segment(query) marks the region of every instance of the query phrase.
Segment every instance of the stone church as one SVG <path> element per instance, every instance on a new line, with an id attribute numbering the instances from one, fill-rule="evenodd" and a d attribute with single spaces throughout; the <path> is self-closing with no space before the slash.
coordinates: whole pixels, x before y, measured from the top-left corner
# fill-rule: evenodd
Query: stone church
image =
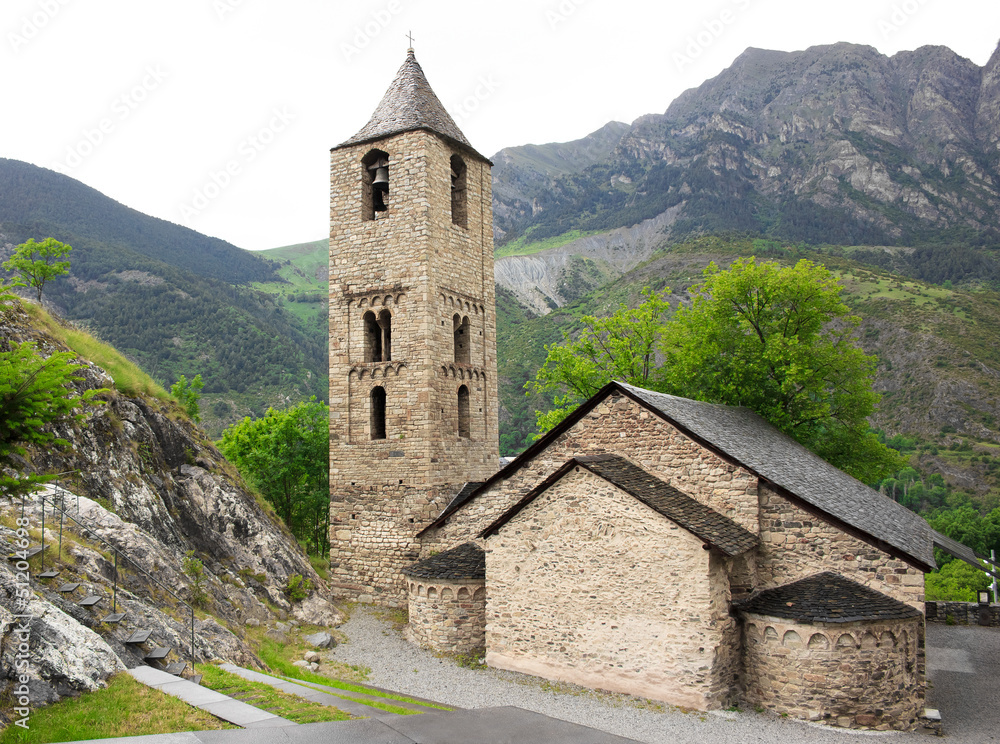
<path id="1" fill-rule="evenodd" d="M 740 703 L 848 727 L 908 729 L 915 726 L 924 698 L 923 573 L 933 568 L 935 545 L 974 562 L 972 553 L 932 531 L 922 519 L 823 461 L 747 409 L 691 401 L 612 382 L 511 463 L 499 470 L 497 380 L 490 161 L 473 148 L 435 95 L 411 51 L 367 125 L 331 152 L 330 310 L 330 399 L 331 583 L 337 594 L 363 601 L 409 607 L 409 639 L 443 651 L 485 650 L 488 665 L 705 710 Z"/>

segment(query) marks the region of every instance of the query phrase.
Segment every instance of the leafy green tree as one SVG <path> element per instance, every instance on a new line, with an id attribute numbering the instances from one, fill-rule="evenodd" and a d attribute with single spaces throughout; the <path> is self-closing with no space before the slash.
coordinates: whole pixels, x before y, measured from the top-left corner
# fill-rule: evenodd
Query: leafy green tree
<path id="1" fill-rule="evenodd" d="M 931 526 L 939 532 L 968 546 L 980 555 L 989 556 L 991 549 L 1000 552 L 1000 508 L 995 508 L 985 516 L 981 515 L 978 510 L 971 506 L 961 506 L 953 509 L 941 509 L 932 514 L 928 520 Z M 951 558 L 939 555 L 945 561 Z M 939 565 L 944 561 L 938 560 Z"/>
<path id="2" fill-rule="evenodd" d="M 189 382 L 185 376 L 181 375 L 178 380 L 171 388 L 171 394 L 178 402 L 193 421 L 201 422 L 199 402 L 204 384 L 199 373 Z"/>
<path id="3" fill-rule="evenodd" d="M 528 391 L 542 394 L 554 393 L 555 409 L 545 412 L 535 412 L 540 433 L 550 430 L 612 379 L 647 388 L 655 388 L 657 384 L 656 346 L 663 329 L 670 303 L 648 288 L 641 293 L 645 300 L 633 310 L 622 303 L 614 314 L 605 318 L 586 316 L 582 317 L 583 329 L 576 341 L 565 334 L 563 344 L 546 345 L 547 359 L 533 380 L 524 385 Z"/>
<path id="4" fill-rule="evenodd" d="M 102 388 L 78 392 L 73 383 L 84 380 L 77 373 L 83 366 L 71 352 L 59 352 L 44 356 L 39 353 L 34 342 L 13 343 L 8 351 L 0 352 L 0 468 L 17 470 L 19 456 L 25 455 L 27 446 L 65 446 L 69 443 L 52 432 L 48 425 L 63 420 L 80 420 L 86 414 L 76 410 L 100 403 L 94 397 L 108 390 Z M 28 492 L 37 484 L 52 480 L 48 476 L 31 475 L 11 476 L 0 472 L 0 491 L 12 496 Z M 0 281 L 0 311 L 10 313 L 17 300 Z"/>
<path id="5" fill-rule="evenodd" d="M 69 271 L 70 262 L 57 260 L 65 257 L 73 248 L 49 236 L 39 244 L 33 238 L 18 246 L 12 257 L 3 264 L 4 269 L 17 273 L 24 285 L 36 288 L 37 300 L 41 303 L 42 289 L 47 282 Z"/>
<path id="6" fill-rule="evenodd" d="M 540 430 L 548 430 L 608 380 L 617 379 L 663 392 L 699 400 L 748 407 L 828 461 L 865 482 L 871 483 L 900 470 L 904 464 L 898 453 L 884 445 L 865 421 L 873 412 L 879 397 L 872 389 L 876 362 L 856 345 L 855 332 L 860 320 L 851 314 L 840 297 L 841 287 L 829 271 L 804 259 L 791 268 L 740 258 L 725 272 L 712 263 L 704 270 L 705 282 L 694 288 L 691 307 L 679 307 L 672 318 L 666 319 L 666 301 L 651 293 L 636 310 L 619 309 L 610 319 L 593 320 L 578 341 L 548 348 L 549 357 L 533 384 L 535 390 L 557 390 L 556 413 L 539 415 Z M 657 358 L 663 362 L 657 367 L 650 363 Z"/>
<path id="7" fill-rule="evenodd" d="M 253 420 L 248 417 L 226 429 L 219 443 L 220 450 L 238 468 L 245 479 L 260 491 L 281 517 L 297 539 L 305 543 L 308 551 L 314 554 L 325 554 L 329 548 L 328 526 L 329 522 L 329 422 L 327 405 L 312 399 L 284 411 L 269 409 L 263 418 Z"/>
<path id="8" fill-rule="evenodd" d="M 973 602 L 978 600 L 978 591 L 988 589 L 991 581 L 987 574 L 960 560 L 952 560 L 939 570 L 927 574 L 925 578 L 925 596 L 928 601 L 950 601 Z"/>

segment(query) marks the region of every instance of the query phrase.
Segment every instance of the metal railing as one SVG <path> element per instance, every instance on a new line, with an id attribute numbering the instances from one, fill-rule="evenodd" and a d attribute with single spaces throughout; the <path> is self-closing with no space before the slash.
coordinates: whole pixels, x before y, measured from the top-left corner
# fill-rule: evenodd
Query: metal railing
<path id="1" fill-rule="evenodd" d="M 195 613 L 194 608 L 174 592 L 159 581 L 148 571 L 140 565 L 126 553 L 96 533 L 96 526 L 89 524 L 80 516 L 79 495 L 70 491 L 57 482 L 43 484 L 42 489 L 52 488 L 58 495 L 58 504 L 55 498 L 51 500 L 47 499 L 47 490 L 36 490 L 31 496 L 39 496 L 41 500 L 42 524 L 41 532 L 42 536 L 42 568 L 44 572 L 45 542 L 45 504 L 49 503 L 60 515 L 59 545 L 57 555 L 61 555 L 64 518 L 72 519 L 85 533 L 80 536 L 91 537 L 113 551 L 114 561 L 113 610 L 117 613 L 118 558 L 120 556 L 143 574 L 150 581 L 173 597 L 190 611 L 190 663 L 193 674 L 195 670 Z M 77 518 L 69 513 L 65 507 L 65 495 L 76 496 Z M 27 494 L 22 494 L 22 518 L 25 510 Z M 71 473 L 61 473 L 57 475 L 68 475 Z"/>

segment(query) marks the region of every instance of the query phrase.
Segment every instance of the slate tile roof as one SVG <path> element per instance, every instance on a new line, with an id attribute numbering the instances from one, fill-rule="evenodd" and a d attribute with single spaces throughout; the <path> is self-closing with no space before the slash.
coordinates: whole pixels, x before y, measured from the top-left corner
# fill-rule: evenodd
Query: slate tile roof
<path id="1" fill-rule="evenodd" d="M 448 505 L 445 510 L 456 510 L 469 500 L 474 493 L 483 485 L 483 482 L 468 482 L 460 490 Z"/>
<path id="2" fill-rule="evenodd" d="M 929 568 L 934 567 L 931 530 L 925 520 L 825 461 L 748 409 L 701 402 L 650 391 L 622 383 L 613 383 L 634 397 L 640 400 L 712 447 L 719 450 L 765 480 L 787 491 L 833 517 L 917 559 Z"/>
<path id="3" fill-rule="evenodd" d="M 973 549 L 937 531 L 932 530 L 932 538 L 934 547 L 940 549 L 978 569 L 984 571 L 992 576 L 994 575 L 1000 578 L 1000 572 L 991 569 L 988 564 L 985 568 Z"/>
<path id="4" fill-rule="evenodd" d="M 472 542 L 467 542 L 455 548 L 419 561 L 403 569 L 402 573 L 413 578 L 432 579 L 468 580 L 485 581 L 485 575 L 486 567 L 484 550 Z"/>
<path id="5" fill-rule="evenodd" d="M 421 67 L 415 58 L 414 52 L 410 48 L 406 59 L 368 122 L 358 133 L 335 148 L 350 146 L 379 139 L 404 132 L 423 129 L 436 133 L 460 145 L 483 160 L 488 160 L 473 148 L 431 88 Z"/>
<path id="6" fill-rule="evenodd" d="M 741 612 L 764 615 L 804 622 L 845 623 L 849 622 L 916 618 L 921 617 L 920 610 L 832 572 L 822 572 L 783 586 L 765 590 L 733 606 Z"/>
<path id="7" fill-rule="evenodd" d="M 728 518 L 681 492 L 663 480 L 649 473 L 625 458 L 615 455 L 600 455 L 591 457 L 577 457 L 570 460 L 481 533 L 483 537 L 493 534 L 542 493 L 576 467 L 583 467 L 624 491 L 685 529 L 703 541 L 730 556 L 737 555 L 757 545 L 757 537 Z"/>
<path id="8" fill-rule="evenodd" d="M 892 554 L 926 570 L 935 568 L 932 530 L 923 519 L 823 460 L 748 409 L 701 402 L 650 391 L 613 380 L 573 412 L 561 423 L 531 445 L 512 462 L 497 472 L 460 503 L 454 501 L 432 522 L 421 531 L 419 535 L 441 526 L 460 508 L 497 483 L 513 476 L 521 467 L 530 462 L 610 395 L 620 391 L 658 414 L 704 446 L 755 474 L 778 489 L 800 500 L 802 504 L 830 517 L 834 522 Z M 947 551 L 946 541 L 938 540 L 937 546 Z M 965 553 L 955 556 L 966 559 Z"/>

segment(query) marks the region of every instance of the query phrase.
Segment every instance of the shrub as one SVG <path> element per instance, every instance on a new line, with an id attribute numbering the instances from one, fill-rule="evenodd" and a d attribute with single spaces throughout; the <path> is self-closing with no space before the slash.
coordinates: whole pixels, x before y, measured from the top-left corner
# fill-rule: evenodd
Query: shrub
<path id="1" fill-rule="evenodd" d="M 306 598 L 312 589 L 312 585 L 309 579 L 304 579 L 300 574 L 295 574 L 288 577 L 287 583 L 284 591 L 291 601 L 296 602 L 300 601 Z"/>

